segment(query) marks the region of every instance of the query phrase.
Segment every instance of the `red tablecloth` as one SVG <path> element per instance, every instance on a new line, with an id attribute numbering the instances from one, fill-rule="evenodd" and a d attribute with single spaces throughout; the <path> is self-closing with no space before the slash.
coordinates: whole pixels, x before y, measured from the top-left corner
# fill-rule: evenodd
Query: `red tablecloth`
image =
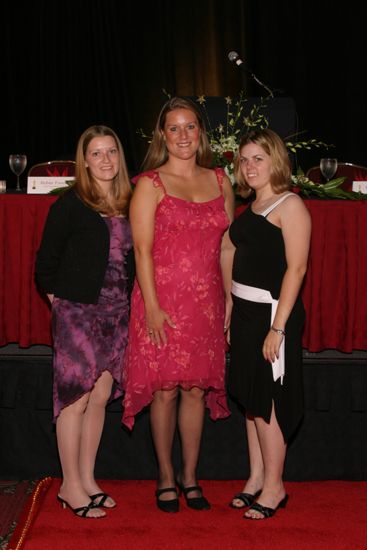
<path id="1" fill-rule="evenodd" d="M 44 195 L 4 194 L 0 196 L 0 341 L 0 345 L 11 343 L 17 343 L 22 347 L 27 347 L 34 344 L 51 344 L 50 319 L 50 308 L 45 298 L 38 292 L 34 279 L 34 269 L 35 255 L 39 245 L 45 221 L 50 205 L 56 200 L 56 196 Z"/>
<path id="2" fill-rule="evenodd" d="M 303 347 L 314 353 L 328 348 L 350 353 L 354 349 L 367 349 L 367 201 L 305 200 L 312 216 L 313 228 L 309 266 L 302 293 L 307 316 L 303 340 Z M 23 348 L 35 344 L 50 344 L 50 310 L 46 301 L 38 291 L 34 281 L 34 261 L 48 209 L 56 197 L 45 195 L 25 195 L 5 194 L 0 196 L 0 306 L 0 345 L 16 342 Z"/>
<path id="3" fill-rule="evenodd" d="M 367 351 L 367 201 L 325 200 L 305 200 L 312 217 L 312 236 L 309 263 L 302 294 L 307 316 L 303 339 L 304 348 L 316 352 L 325 349 L 335 349 L 345 352 L 350 352 L 354 349 Z"/>

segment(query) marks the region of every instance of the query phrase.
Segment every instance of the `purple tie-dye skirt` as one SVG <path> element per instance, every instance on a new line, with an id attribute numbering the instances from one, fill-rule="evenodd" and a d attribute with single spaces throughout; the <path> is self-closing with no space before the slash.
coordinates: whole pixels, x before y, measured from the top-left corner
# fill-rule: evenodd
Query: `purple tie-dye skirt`
<path id="1" fill-rule="evenodd" d="M 53 357 L 54 377 L 53 391 L 54 407 L 54 420 L 56 420 L 61 410 L 92 390 L 95 383 L 104 371 L 109 371 L 114 381 L 109 401 L 122 396 L 121 381 L 121 366 L 127 341 L 129 308 L 127 288 L 126 255 L 132 246 L 130 226 L 126 218 L 117 217 L 105 218 L 110 232 L 110 253 L 103 286 L 97 304 L 83 304 L 55 297 L 52 306 Z"/>

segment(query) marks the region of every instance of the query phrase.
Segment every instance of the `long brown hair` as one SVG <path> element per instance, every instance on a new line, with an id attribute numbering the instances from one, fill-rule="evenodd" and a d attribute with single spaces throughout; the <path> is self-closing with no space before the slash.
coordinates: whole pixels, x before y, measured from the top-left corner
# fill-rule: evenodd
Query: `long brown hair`
<path id="1" fill-rule="evenodd" d="M 164 129 L 166 118 L 168 113 L 177 109 L 186 109 L 194 113 L 197 119 L 200 129 L 200 141 L 198 150 L 196 156 L 197 165 L 207 168 L 211 167 L 212 161 L 212 154 L 209 143 L 203 118 L 199 108 L 190 100 L 186 98 L 174 97 L 166 102 L 160 112 L 154 131 L 152 140 L 142 165 L 142 170 L 148 170 L 156 168 L 163 165 L 168 160 L 168 153 L 162 133 Z"/>
<path id="2" fill-rule="evenodd" d="M 116 133 L 109 127 L 102 125 L 93 125 L 84 131 L 79 139 L 76 152 L 76 158 L 75 185 L 73 186 L 81 200 L 98 212 L 108 215 L 125 214 L 127 213 L 131 195 L 131 187 L 122 145 Z M 113 182 L 111 198 L 107 201 L 102 194 L 100 188 L 88 169 L 85 165 L 85 158 L 88 146 L 94 137 L 111 136 L 115 142 L 119 152 L 119 170 Z"/>
<path id="3" fill-rule="evenodd" d="M 235 160 L 235 170 L 234 168 L 235 179 L 241 188 L 240 193 L 243 197 L 247 197 L 251 194 L 252 190 L 245 180 L 241 170 L 241 151 L 246 144 L 253 143 L 258 145 L 270 156 L 272 165 L 271 169 L 270 182 L 273 190 L 277 195 L 291 188 L 291 164 L 286 146 L 280 136 L 270 129 L 252 131 L 242 137 L 238 150 L 238 153 Z"/>

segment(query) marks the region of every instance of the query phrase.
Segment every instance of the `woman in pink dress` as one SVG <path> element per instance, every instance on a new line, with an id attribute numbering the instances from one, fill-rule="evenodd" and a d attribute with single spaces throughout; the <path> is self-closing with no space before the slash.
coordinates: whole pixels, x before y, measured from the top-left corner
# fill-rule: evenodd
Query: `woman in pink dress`
<path id="1" fill-rule="evenodd" d="M 138 176 L 130 212 L 135 253 L 137 276 L 132 298 L 128 348 L 126 352 L 123 382 L 125 391 L 123 421 L 131 429 L 134 423 L 134 417 L 142 408 L 151 403 L 150 416 L 152 434 L 158 462 L 158 481 L 156 500 L 158 508 L 166 512 L 178 512 L 179 504 L 176 483 L 184 494 L 188 506 L 195 509 L 209 509 L 210 505 L 197 484 L 196 472 L 206 404 L 213 420 L 229 416 L 224 385 L 225 363 L 225 332 L 229 322 L 231 307 L 230 285 L 233 249 L 227 230 L 233 216 L 234 203 L 232 186 L 222 169 L 211 169 L 211 152 L 202 117 L 195 104 L 183 98 L 172 98 L 164 106 L 159 116 L 152 141 L 144 162 L 144 172 Z M 171 455 L 177 422 L 182 446 L 182 468 L 175 477 Z"/>

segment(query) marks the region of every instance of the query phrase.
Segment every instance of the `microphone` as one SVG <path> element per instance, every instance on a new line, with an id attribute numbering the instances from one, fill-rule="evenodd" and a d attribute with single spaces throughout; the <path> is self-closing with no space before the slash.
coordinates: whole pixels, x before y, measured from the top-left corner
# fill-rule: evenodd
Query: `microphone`
<path id="1" fill-rule="evenodd" d="M 232 62 L 234 62 L 239 66 L 243 64 L 244 63 L 242 59 L 240 59 L 239 54 L 235 51 L 230 51 L 228 55 L 228 59 Z"/>
<path id="2" fill-rule="evenodd" d="M 274 94 L 272 90 L 262 82 L 259 79 L 252 71 L 248 66 L 246 66 L 244 61 L 240 58 L 239 54 L 235 51 L 231 51 L 228 55 L 228 59 L 232 62 L 234 62 L 240 69 L 245 71 L 249 73 L 256 82 L 267 91 L 270 97 L 274 97 Z"/>

